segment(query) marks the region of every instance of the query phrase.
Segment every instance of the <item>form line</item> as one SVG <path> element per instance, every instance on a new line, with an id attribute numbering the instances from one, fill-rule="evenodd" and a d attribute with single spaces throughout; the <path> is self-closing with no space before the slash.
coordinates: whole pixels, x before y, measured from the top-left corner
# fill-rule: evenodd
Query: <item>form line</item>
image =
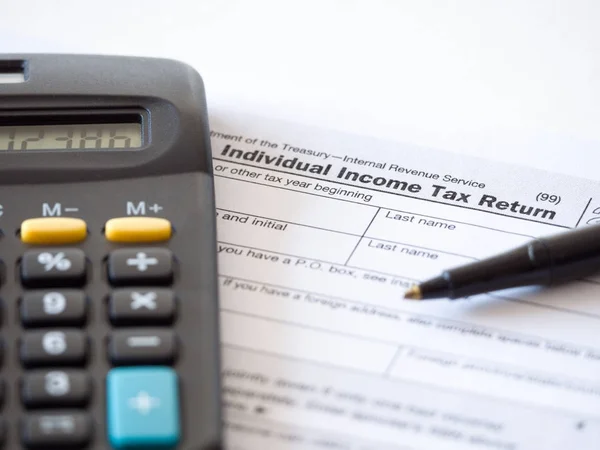
<path id="1" fill-rule="evenodd" d="M 575 228 L 579 226 L 579 224 L 584 216 L 592 200 L 592 198 L 590 198 L 586 205 L 584 209 L 575 226 Z"/>
<path id="2" fill-rule="evenodd" d="M 354 253 L 360 244 L 366 233 L 381 210 L 380 206 L 373 216 L 371 220 L 362 234 L 359 238 L 357 242 L 346 261 L 345 261 L 344 265 L 347 266 Z"/>

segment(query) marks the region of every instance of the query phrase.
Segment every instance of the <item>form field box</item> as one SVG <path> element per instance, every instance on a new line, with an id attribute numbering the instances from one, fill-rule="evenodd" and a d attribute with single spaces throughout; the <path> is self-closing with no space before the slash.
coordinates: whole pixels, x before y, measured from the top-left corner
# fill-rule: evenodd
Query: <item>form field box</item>
<path id="1" fill-rule="evenodd" d="M 280 189 L 246 182 L 242 186 L 240 181 L 219 177 L 215 177 L 216 202 L 218 207 L 227 210 L 245 213 L 251 213 L 257 216 L 272 219 L 307 225 L 320 228 L 362 235 L 377 211 L 377 207 L 313 195 L 309 192 L 297 192 L 285 189 Z"/>
<path id="2" fill-rule="evenodd" d="M 224 344 L 255 350 L 269 354 L 284 356 L 340 367 L 378 374 L 383 373 L 392 359 L 397 347 L 391 344 L 377 343 L 339 334 L 329 333 L 300 326 L 288 324 L 227 312 L 221 312 L 222 328 L 221 339 Z"/>

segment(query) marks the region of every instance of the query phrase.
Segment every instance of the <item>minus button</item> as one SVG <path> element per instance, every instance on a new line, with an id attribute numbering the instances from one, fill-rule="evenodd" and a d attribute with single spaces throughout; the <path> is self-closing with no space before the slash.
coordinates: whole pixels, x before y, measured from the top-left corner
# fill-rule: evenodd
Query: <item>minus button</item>
<path id="1" fill-rule="evenodd" d="M 155 328 L 157 329 L 127 329 L 115 331 L 110 338 L 108 348 L 109 357 L 112 363 L 116 365 L 157 364 L 169 364 L 173 362 L 176 356 L 176 339 L 173 331 L 166 329 Z"/>
<path id="2" fill-rule="evenodd" d="M 156 347 L 160 346 L 161 342 L 160 337 L 156 336 L 131 336 L 127 339 L 127 343 L 129 347 Z"/>

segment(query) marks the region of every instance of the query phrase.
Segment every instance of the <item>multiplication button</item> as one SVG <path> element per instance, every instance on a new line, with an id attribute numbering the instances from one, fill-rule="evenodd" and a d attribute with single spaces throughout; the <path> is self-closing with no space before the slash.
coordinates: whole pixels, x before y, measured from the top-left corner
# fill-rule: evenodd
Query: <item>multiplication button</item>
<path id="1" fill-rule="evenodd" d="M 109 299 L 109 314 L 111 321 L 115 324 L 129 324 L 168 323 L 173 320 L 175 313 L 175 297 L 172 290 L 163 288 L 151 289 L 136 288 L 134 289 L 118 289 L 114 290 Z"/>
<path id="2" fill-rule="evenodd" d="M 173 275 L 173 255 L 171 251 L 165 248 L 135 248 L 133 249 L 119 249 L 114 251 L 109 254 L 108 263 L 108 275 L 111 282 L 116 285 L 147 285 L 168 284 L 172 281 Z"/>
<path id="3" fill-rule="evenodd" d="M 24 253 L 21 263 L 21 282 L 28 287 L 61 286 L 80 286 L 85 283 L 86 271 L 85 255 L 83 251 L 78 249 L 50 249 L 48 250 L 32 250 Z"/>

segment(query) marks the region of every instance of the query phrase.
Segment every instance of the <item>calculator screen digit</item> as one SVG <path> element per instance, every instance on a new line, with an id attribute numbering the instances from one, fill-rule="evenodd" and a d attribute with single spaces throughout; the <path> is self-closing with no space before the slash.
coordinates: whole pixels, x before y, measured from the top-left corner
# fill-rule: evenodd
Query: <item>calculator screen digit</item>
<path id="1" fill-rule="evenodd" d="M 142 147 L 142 132 L 140 123 L 107 123 L 101 124 L 39 125 L 13 126 L 0 126 L 0 151 L 43 150 L 54 150 L 69 149 L 73 150 L 114 149 L 136 149 Z"/>

